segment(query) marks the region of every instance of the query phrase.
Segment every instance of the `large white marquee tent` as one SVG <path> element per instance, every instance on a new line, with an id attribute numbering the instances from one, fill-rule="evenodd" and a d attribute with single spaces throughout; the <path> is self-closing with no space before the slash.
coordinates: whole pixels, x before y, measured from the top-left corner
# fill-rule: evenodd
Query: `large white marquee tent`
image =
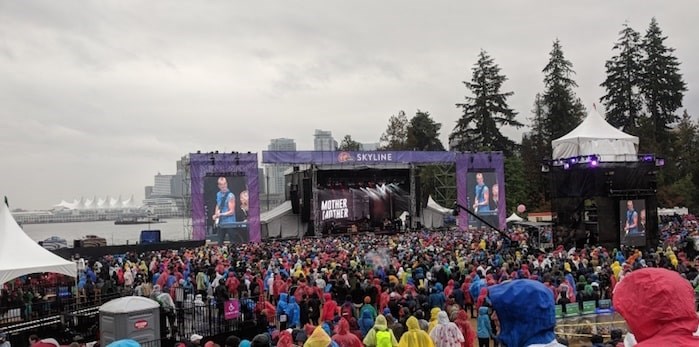
<path id="1" fill-rule="evenodd" d="M 553 153 L 552 160 L 571 158 L 581 156 L 589 156 L 596 155 L 601 162 L 614 162 L 637 161 L 639 138 L 625 133 L 609 124 L 595 109 L 587 114 L 587 116 L 580 125 L 567 134 L 559 138 L 552 141 Z"/>

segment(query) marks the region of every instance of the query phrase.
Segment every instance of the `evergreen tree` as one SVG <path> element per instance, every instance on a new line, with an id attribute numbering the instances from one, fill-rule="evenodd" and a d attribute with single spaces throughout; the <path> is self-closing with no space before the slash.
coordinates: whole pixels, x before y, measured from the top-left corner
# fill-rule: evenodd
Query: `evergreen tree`
<path id="1" fill-rule="evenodd" d="M 550 143 L 544 140 L 550 138 L 546 125 L 545 118 L 547 113 L 541 95 L 537 94 L 535 98 L 534 106 L 530 120 L 532 131 L 523 135 L 521 149 L 521 157 L 523 174 L 527 179 L 527 183 L 525 186 L 525 194 L 526 198 L 522 202 L 529 206 L 529 210 L 537 210 L 546 205 L 546 193 L 549 189 L 547 182 L 547 178 L 541 173 L 542 161 L 546 158 L 551 158 L 551 148 Z"/>
<path id="2" fill-rule="evenodd" d="M 546 112 L 545 121 L 546 133 L 549 137 L 544 140 L 547 143 L 566 134 L 577 126 L 581 121 L 585 113 L 585 109 L 581 102 L 575 95 L 573 89 L 578 84 L 571 78 L 575 73 L 572 69 L 572 63 L 565 59 L 560 42 L 557 38 L 553 44 L 553 48 L 551 52 L 549 61 L 542 71 L 545 75 L 544 79 L 545 89 L 543 96 L 543 102 Z"/>
<path id="3" fill-rule="evenodd" d="M 444 149 L 443 145 L 439 139 L 439 133 L 441 128 L 441 124 L 434 121 L 430 116 L 429 112 L 425 112 L 418 110 L 415 116 L 411 119 L 407 129 L 407 148 L 411 150 L 422 151 L 443 151 Z"/>
<path id="4" fill-rule="evenodd" d="M 513 126 L 519 128 L 524 126 L 514 118 L 518 114 L 508 106 L 507 99 L 514 92 L 501 92 L 502 84 L 507 80 L 506 76 L 500 73 L 500 68 L 486 52 L 481 50 L 476 63 L 472 69 L 473 74 L 470 82 L 463 82 L 474 96 L 466 96 L 466 103 L 456 104 L 457 108 L 462 108 L 464 112 L 450 136 L 450 144 L 453 149 L 464 151 L 502 151 L 507 155 L 511 155 L 516 144 L 500 132 L 501 126 Z"/>
<path id="5" fill-rule="evenodd" d="M 642 100 L 639 93 L 639 87 L 641 76 L 641 63 L 642 55 L 640 35 L 625 22 L 621 31 L 619 41 L 613 45 L 613 50 L 619 52 L 605 63 L 607 77 L 601 85 L 606 89 L 606 94 L 600 99 L 606 108 L 606 117 L 608 122 L 615 127 L 622 127 L 626 132 L 635 133 L 640 124 L 640 118 L 642 114 Z"/>
<path id="6" fill-rule="evenodd" d="M 685 110 L 679 122 L 675 128 L 673 140 L 672 153 L 672 161 L 677 168 L 679 177 L 685 177 L 693 172 L 699 163 L 695 153 L 696 149 L 699 148 L 699 125 L 693 121 L 691 117 L 686 110 Z"/>
<path id="7" fill-rule="evenodd" d="M 406 149 L 408 130 L 408 120 L 404 111 L 401 110 L 397 115 L 393 115 L 389 118 L 389 122 L 386 131 L 380 136 L 381 148 L 383 150 L 402 150 Z"/>
<path id="8" fill-rule="evenodd" d="M 681 107 L 686 85 L 679 71 L 679 62 L 673 54 L 674 49 L 665 46 L 664 42 L 667 38 L 663 34 L 655 18 L 653 18 L 643 39 L 642 46 L 645 56 L 641 62 L 642 70 L 640 85 L 641 92 L 649 118 L 647 125 L 652 136 L 652 141 L 657 144 L 656 148 L 662 155 L 667 151 L 670 138 L 668 131 L 671 125 L 679 119 L 675 112 Z"/>
<path id="9" fill-rule="evenodd" d="M 344 151 L 360 151 L 361 149 L 361 143 L 357 142 L 352 139 L 351 135 L 347 134 L 343 139 L 339 147 L 339 150 Z"/>
<path id="10" fill-rule="evenodd" d="M 506 205 L 509 209 L 507 214 L 510 214 L 509 210 L 512 210 L 520 204 L 528 204 L 528 196 L 527 187 L 529 182 L 526 179 L 522 157 L 516 154 L 505 158 L 504 169 L 505 169 L 506 195 Z"/>

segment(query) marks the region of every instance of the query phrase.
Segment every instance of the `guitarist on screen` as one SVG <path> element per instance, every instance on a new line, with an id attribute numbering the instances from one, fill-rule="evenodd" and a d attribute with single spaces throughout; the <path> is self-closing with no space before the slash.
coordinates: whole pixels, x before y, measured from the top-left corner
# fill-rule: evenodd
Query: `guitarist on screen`
<path id="1" fill-rule="evenodd" d="M 474 200 L 473 211 L 477 214 L 487 214 L 490 210 L 490 193 L 488 187 L 484 182 L 484 178 L 482 173 L 477 173 L 476 176 L 477 185 L 475 187 L 475 196 Z"/>
<path id="2" fill-rule="evenodd" d="M 235 196 L 228 188 L 227 178 L 223 177 L 218 177 L 218 185 L 219 191 L 216 196 L 216 203 L 215 212 L 212 218 L 214 221 L 214 228 L 218 229 L 219 239 L 219 244 L 222 245 L 225 240 L 226 235 L 232 230 L 228 229 L 236 223 L 235 208 Z M 233 235 L 230 235 L 231 242 Z"/>

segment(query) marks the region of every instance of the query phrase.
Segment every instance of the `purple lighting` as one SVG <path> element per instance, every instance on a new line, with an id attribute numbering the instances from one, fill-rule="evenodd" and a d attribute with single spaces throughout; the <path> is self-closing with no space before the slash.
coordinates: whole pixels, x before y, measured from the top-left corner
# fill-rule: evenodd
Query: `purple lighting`
<path id="1" fill-rule="evenodd" d="M 563 166 L 565 170 L 568 170 L 570 168 L 570 164 L 569 163 L 565 163 Z"/>
<path id="2" fill-rule="evenodd" d="M 590 166 L 593 167 L 597 167 L 598 165 L 598 161 L 597 159 L 593 159 L 590 163 Z"/>

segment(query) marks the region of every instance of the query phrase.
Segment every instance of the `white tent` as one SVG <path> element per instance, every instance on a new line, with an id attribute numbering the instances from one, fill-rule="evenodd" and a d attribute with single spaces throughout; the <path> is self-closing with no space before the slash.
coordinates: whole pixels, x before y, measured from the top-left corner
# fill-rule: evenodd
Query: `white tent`
<path id="1" fill-rule="evenodd" d="M 66 260 L 43 248 L 38 243 L 34 241 L 21 229 L 12 216 L 6 204 L 0 202 L 0 285 L 19 277 L 27 274 L 48 272 L 64 274 L 73 277 L 77 277 L 77 264 L 73 262 Z"/>
<path id="2" fill-rule="evenodd" d="M 452 215 L 453 210 L 444 207 L 435 202 L 430 195 L 426 206 L 422 211 L 422 225 L 428 228 L 440 227 L 444 225 L 444 219 L 445 215 Z"/>
<path id="3" fill-rule="evenodd" d="M 511 216 L 509 216 L 506 220 L 507 223 L 514 222 L 520 222 L 524 221 L 524 219 L 520 217 L 515 213 L 513 212 Z"/>
<path id="4" fill-rule="evenodd" d="M 627 134 L 615 128 L 611 125 L 596 111 L 591 111 L 580 125 L 567 134 L 559 138 L 552 141 L 553 153 L 552 160 L 583 156 L 597 155 L 600 161 L 607 162 L 633 161 L 637 160 L 637 156 L 639 141 L 638 137 Z"/>
<path id="5" fill-rule="evenodd" d="M 262 213 L 260 217 L 262 233 L 263 238 L 268 238 L 272 237 L 279 238 L 290 238 L 302 236 L 305 225 L 305 223 L 301 223 L 299 215 L 293 214 L 291 201 L 285 201 L 284 203 L 269 211 Z"/>

